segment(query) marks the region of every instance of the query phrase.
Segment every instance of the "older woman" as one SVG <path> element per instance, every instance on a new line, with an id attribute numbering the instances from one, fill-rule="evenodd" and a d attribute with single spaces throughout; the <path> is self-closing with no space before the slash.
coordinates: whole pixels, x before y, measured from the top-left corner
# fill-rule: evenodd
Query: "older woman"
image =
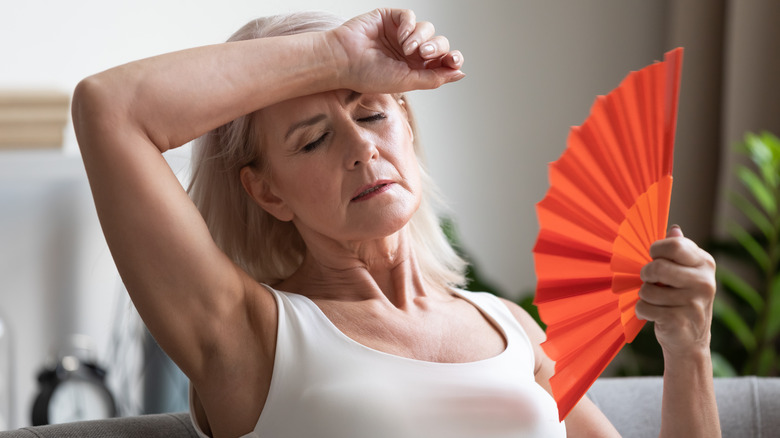
<path id="1" fill-rule="evenodd" d="M 547 382 L 554 367 L 539 346 L 545 334 L 521 308 L 488 295 L 461 291 L 463 263 L 446 243 L 436 220 L 433 188 L 418 160 L 413 119 L 403 92 L 437 87 L 462 78 L 463 57 L 428 22 L 417 22 L 412 11 L 381 9 L 343 23 L 327 15 L 303 13 L 252 21 L 225 44 L 202 47 L 130 63 L 84 79 L 76 89 L 73 107 L 74 123 L 104 234 L 132 299 L 157 341 L 191 379 L 191 414 L 201 434 L 219 437 L 403 437 L 614 436 L 618 433 L 586 397 L 561 424 Z M 719 432 L 711 378 L 709 327 L 714 289 L 712 258 L 675 230 L 654 245 L 637 314 L 654 321 L 667 366 L 663 413 L 663 436 L 716 436 Z M 191 190 L 192 202 L 160 154 L 201 136 Z"/>

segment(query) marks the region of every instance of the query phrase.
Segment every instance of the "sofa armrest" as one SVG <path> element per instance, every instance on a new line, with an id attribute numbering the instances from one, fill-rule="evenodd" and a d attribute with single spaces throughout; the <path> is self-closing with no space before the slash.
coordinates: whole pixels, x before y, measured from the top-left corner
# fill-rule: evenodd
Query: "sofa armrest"
<path id="1" fill-rule="evenodd" d="M 773 436 L 780 428 L 780 417 L 776 416 L 780 409 L 780 378 L 737 377 L 715 379 L 715 389 L 723 437 L 730 438 Z M 632 438 L 657 437 L 660 430 L 662 390 L 662 377 L 623 377 L 619 378 L 600 378 L 587 394 L 605 414 L 623 436 Z M 160 438 L 198 438 L 187 412 L 171 414 L 159 414 L 23 428 L 15 431 L 0 432 L 0 438 L 133 438 L 137 437 Z"/>
<path id="2" fill-rule="evenodd" d="M 773 436 L 780 428 L 780 419 L 775 414 L 780 411 L 780 378 L 764 378 L 750 376 L 746 377 L 715 378 L 715 389 L 723 438 Z M 662 388 L 663 382 L 661 377 L 623 377 L 599 379 L 587 394 L 610 420 L 624 437 L 657 437 L 660 432 Z"/>
<path id="3" fill-rule="evenodd" d="M 152 438 L 198 438 L 197 434 L 193 428 L 189 414 L 185 412 L 171 414 L 157 414 L 68 423 L 24 428 L 14 431 L 0 432 L 0 438 L 135 438 L 139 437 Z"/>

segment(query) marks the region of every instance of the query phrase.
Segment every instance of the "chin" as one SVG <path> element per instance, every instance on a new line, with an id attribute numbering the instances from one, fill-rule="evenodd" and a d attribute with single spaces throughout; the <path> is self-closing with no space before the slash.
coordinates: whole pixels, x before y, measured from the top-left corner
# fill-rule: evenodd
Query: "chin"
<path id="1" fill-rule="evenodd" d="M 412 218 L 417 210 L 416 206 L 413 210 L 402 211 L 385 209 L 377 211 L 377 215 L 371 218 L 366 218 L 366 221 L 354 228 L 367 240 L 379 239 L 392 236 L 402 231 L 409 226 Z"/>

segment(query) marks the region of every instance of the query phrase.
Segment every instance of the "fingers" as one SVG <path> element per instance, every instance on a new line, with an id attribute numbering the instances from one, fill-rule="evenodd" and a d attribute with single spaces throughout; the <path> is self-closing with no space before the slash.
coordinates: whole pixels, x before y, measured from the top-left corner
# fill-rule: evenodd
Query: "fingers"
<path id="1" fill-rule="evenodd" d="M 639 291 L 639 299 L 636 303 L 634 309 L 637 318 L 654 322 L 657 339 L 665 352 L 684 355 L 688 354 L 693 349 L 701 348 L 706 349 L 709 345 L 713 303 L 715 291 L 714 285 L 685 288 L 680 289 L 671 287 L 649 284 L 644 284 Z"/>
<path id="2" fill-rule="evenodd" d="M 411 10 L 381 8 L 354 18 L 332 32 L 336 44 L 344 49 L 344 61 L 341 65 L 348 73 L 342 76 L 342 87 L 367 92 L 395 93 L 419 89 L 432 89 L 465 77 L 460 70 L 464 62 L 464 58 L 460 51 L 451 50 L 449 41 L 445 36 L 436 35 L 434 25 L 427 21 L 417 22 L 415 15 Z"/>
<path id="3" fill-rule="evenodd" d="M 393 9 L 391 15 L 392 19 L 398 28 L 398 41 L 399 45 L 403 46 L 405 42 L 415 29 L 416 23 L 416 17 L 413 11 L 408 9 Z"/>
<path id="4" fill-rule="evenodd" d="M 702 282 L 705 276 L 710 273 L 704 272 L 697 268 L 680 265 L 665 259 L 658 259 L 649 263 L 642 268 L 640 272 L 640 278 L 646 284 L 664 286 L 676 288 L 684 288 Z"/>
<path id="5" fill-rule="evenodd" d="M 435 48 L 430 41 L 434 37 L 435 29 L 432 23 L 428 22 L 418 22 L 411 33 L 402 44 L 403 51 L 406 56 L 410 56 L 420 49 L 420 55 L 425 57 L 425 54 L 431 54 Z"/>
<path id="6" fill-rule="evenodd" d="M 668 235 L 670 236 L 653 244 L 650 249 L 650 255 L 654 259 L 640 270 L 640 278 L 646 283 L 640 293 L 644 292 L 648 297 L 640 295 L 643 299 L 647 298 L 650 303 L 661 305 L 674 305 L 680 303 L 668 302 L 658 302 L 651 299 L 654 293 L 661 293 L 667 289 L 715 291 L 715 262 L 711 255 L 697 246 L 693 241 L 683 237 L 679 227 L 672 227 Z M 661 285 L 669 287 L 658 287 Z M 670 294 L 661 294 L 665 296 Z"/>
<path id="7" fill-rule="evenodd" d="M 682 233 L 677 229 L 680 234 L 660 240 L 652 244 L 650 248 L 650 257 L 654 259 L 666 259 L 682 265 L 695 267 L 702 265 L 707 265 L 714 268 L 714 260 L 711 255 L 699 248 L 694 242 L 689 239 L 682 237 Z M 673 227 L 671 234 L 675 228 Z"/>
<path id="8" fill-rule="evenodd" d="M 432 59 L 441 57 L 449 52 L 449 42 L 444 36 L 434 36 L 422 44 L 419 49 L 420 56 L 425 59 Z"/>
<path id="9" fill-rule="evenodd" d="M 638 319 L 655 322 L 657 335 L 665 335 L 666 339 L 658 338 L 662 345 L 669 343 L 679 345 L 699 343 L 709 330 L 711 318 L 711 307 L 700 301 L 692 301 L 687 304 L 673 307 L 652 305 L 640 299 L 635 306 L 635 313 Z M 666 333 L 658 333 L 659 330 Z"/>
<path id="10" fill-rule="evenodd" d="M 462 54 L 458 51 L 451 51 L 440 57 L 425 62 L 425 67 L 429 69 L 435 69 L 444 68 L 449 69 L 455 71 L 459 71 L 463 63 L 463 59 Z"/>
<path id="11" fill-rule="evenodd" d="M 446 37 L 435 34 L 435 28 L 433 24 L 427 21 L 415 22 L 416 17 L 412 11 L 408 10 L 395 11 L 394 20 L 398 19 L 398 40 L 401 45 L 403 54 L 408 57 L 416 55 L 425 61 L 425 67 L 431 69 L 445 67 L 450 69 L 459 70 L 463 64 L 464 59 L 460 51 L 450 51 L 449 41 Z"/>
<path id="12" fill-rule="evenodd" d="M 664 350 L 672 353 L 686 355 L 691 349 L 700 347 L 707 348 L 709 344 L 712 315 L 712 299 L 705 298 L 699 294 L 692 294 L 670 288 L 666 288 L 670 290 L 664 292 L 658 291 L 660 298 L 663 293 L 667 296 L 660 299 L 665 303 L 676 302 L 676 305 L 661 305 L 653 304 L 643 299 L 638 300 L 634 309 L 637 318 L 654 322 L 657 339 Z M 644 290 L 643 295 L 648 296 L 648 291 Z M 661 286 L 652 286 L 658 288 L 664 288 Z"/>
<path id="13" fill-rule="evenodd" d="M 697 294 L 687 290 L 674 288 L 662 285 L 657 285 L 645 283 L 639 290 L 639 297 L 641 301 L 652 306 L 663 307 L 676 307 L 688 305 L 695 299 Z"/>
<path id="14" fill-rule="evenodd" d="M 715 290 L 715 264 L 712 256 L 700 248 L 692 241 L 684 237 L 679 227 L 673 226 L 669 231 L 666 238 L 651 245 L 650 254 L 653 260 L 642 268 L 640 276 L 644 283 L 639 291 L 639 299 L 634 307 L 637 318 L 655 322 L 656 337 L 666 353 L 685 354 L 692 348 L 708 348 L 709 333 Z"/>
<path id="15" fill-rule="evenodd" d="M 684 237 L 681 228 L 677 225 L 672 225 L 668 231 L 666 237 Z"/>
<path id="16" fill-rule="evenodd" d="M 463 64 L 464 59 L 460 51 L 456 50 L 455 51 L 451 51 L 448 55 L 443 58 L 443 64 L 447 66 L 452 69 L 460 70 Z"/>

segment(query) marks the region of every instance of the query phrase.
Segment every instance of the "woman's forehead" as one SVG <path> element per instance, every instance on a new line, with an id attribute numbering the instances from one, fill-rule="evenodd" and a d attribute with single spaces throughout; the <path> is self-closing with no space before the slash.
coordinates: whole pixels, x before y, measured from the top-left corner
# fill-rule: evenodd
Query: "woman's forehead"
<path id="1" fill-rule="evenodd" d="M 264 108 L 257 112 L 257 120 L 263 128 L 275 131 L 286 131 L 291 125 L 315 116 L 319 114 L 325 114 L 329 108 L 344 108 L 370 100 L 384 102 L 393 100 L 392 96 L 388 94 L 378 94 L 364 95 L 352 90 L 342 89 L 307 95 L 286 100 Z"/>
<path id="2" fill-rule="evenodd" d="M 265 108 L 260 111 L 270 110 L 272 112 L 279 111 L 283 112 L 291 110 L 300 110 L 308 106 L 329 105 L 335 104 L 343 106 L 347 106 L 361 100 L 392 100 L 392 96 L 388 94 L 364 94 L 348 89 L 340 89 L 302 96 L 283 101 Z"/>

